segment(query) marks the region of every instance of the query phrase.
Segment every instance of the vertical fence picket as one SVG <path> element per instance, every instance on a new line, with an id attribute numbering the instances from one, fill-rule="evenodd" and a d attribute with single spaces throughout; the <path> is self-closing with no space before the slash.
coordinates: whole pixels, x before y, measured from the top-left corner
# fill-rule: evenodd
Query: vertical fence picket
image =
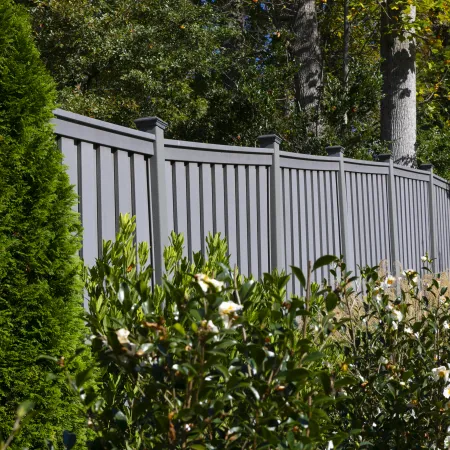
<path id="1" fill-rule="evenodd" d="M 392 156 L 389 154 L 382 154 L 378 156 L 378 162 L 389 162 L 388 189 L 387 194 L 389 220 L 390 254 L 390 270 L 396 277 L 398 274 L 399 253 L 398 240 L 398 231 L 397 208 L 397 198 L 395 176 L 393 160 Z"/>
<path id="2" fill-rule="evenodd" d="M 435 214 L 436 209 L 435 206 L 435 188 L 434 183 L 433 164 L 424 164 L 420 166 L 420 170 L 429 171 L 428 194 L 428 201 L 429 233 L 429 240 L 430 246 L 429 255 L 431 259 L 433 259 L 431 266 L 432 271 L 436 271 L 437 264 L 441 264 L 441 261 L 438 262 L 434 259 L 438 258 L 438 253 L 436 243 L 436 220 L 437 218 Z"/>

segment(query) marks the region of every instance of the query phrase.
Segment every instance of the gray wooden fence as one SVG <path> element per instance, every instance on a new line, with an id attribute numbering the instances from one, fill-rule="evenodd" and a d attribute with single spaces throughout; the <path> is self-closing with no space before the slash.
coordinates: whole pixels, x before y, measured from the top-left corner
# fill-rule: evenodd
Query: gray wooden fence
<path id="1" fill-rule="evenodd" d="M 150 242 L 156 280 L 162 276 L 162 253 L 171 230 L 184 233 L 187 255 L 204 248 L 206 234 L 220 232 L 227 237 L 232 264 L 237 264 L 242 272 L 257 277 L 275 267 L 288 269 L 292 264 L 306 269 L 307 262 L 325 254 L 344 255 L 350 268 L 356 270 L 358 266 L 375 265 L 384 259 L 389 261 L 393 272 L 398 271 L 398 261 L 406 268 L 420 269 L 420 257 L 427 251 L 436 260 L 434 270 L 443 271 L 450 267 L 450 184 L 433 173 L 432 166 L 422 166 L 421 171 L 395 165 L 388 155 L 381 155 L 378 162 L 345 159 L 342 147 L 328 147 L 328 158 L 280 151 L 280 140 L 276 135 L 259 136 L 260 148 L 229 146 L 164 139 L 165 123 L 157 118 L 137 119 L 137 131 L 56 109 L 54 123 L 59 145 L 64 155 L 70 178 L 80 198 L 78 207 L 84 228 L 82 256 L 87 264 L 92 264 L 99 255 L 102 239 L 113 239 L 117 230 L 119 213 L 129 212 L 137 216 L 137 240 Z M 292 279 L 289 290 L 300 293 L 299 283 Z"/>

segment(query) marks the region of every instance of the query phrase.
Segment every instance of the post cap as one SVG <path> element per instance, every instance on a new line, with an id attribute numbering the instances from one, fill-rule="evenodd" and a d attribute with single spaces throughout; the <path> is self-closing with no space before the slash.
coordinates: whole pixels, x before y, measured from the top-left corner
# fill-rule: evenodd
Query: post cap
<path id="1" fill-rule="evenodd" d="M 265 135 L 262 135 L 257 138 L 259 142 L 261 148 L 268 147 L 269 147 L 274 144 L 278 144 L 279 145 L 282 141 L 282 140 L 278 135 L 274 134 L 269 134 Z"/>
<path id="2" fill-rule="evenodd" d="M 325 148 L 326 152 L 327 150 L 328 156 L 335 157 L 340 157 L 341 155 L 343 156 L 345 151 L 344 147 L 340 146 L 329 146 Z"/>
<path id="3" fill-rule="evenodd" d="M 163 130 L 167 128 L 168 124 L 161 119 L 157 117 L 145 117 L 143 118 L 139 118 L 134 121 L 138 130 L 146 132 L 150 132 L 155 128 L 159 128 Z"/>
<path id="4" fill-rule="evenodd" d="M 431 171 L 433 168 L 434 167 L 433 164 L 429 163 L 425 163 L 427 164 L 423 164 L 419 166 L 419 169 L 422 170 L 427 171 Z"/>
<path id="5" fill-rule="evenodd" d="M 379 162 L 388 162 L 391 160 L 393 160 L 393 158 L 392 154 L 387 153 L 385 154 L 379 154 L 374 156 L 375 160 Z"/>

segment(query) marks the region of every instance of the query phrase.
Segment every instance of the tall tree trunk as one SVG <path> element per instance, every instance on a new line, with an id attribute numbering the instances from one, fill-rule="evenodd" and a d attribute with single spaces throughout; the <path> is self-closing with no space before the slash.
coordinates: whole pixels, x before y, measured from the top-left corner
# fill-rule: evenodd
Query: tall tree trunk
<path id="1" fill-rule="evenodd" d="M 348 17 L 349 15 L 349 0 L 344 0 L 344 37 L 343 60 L 343 84 L 345 93 L 347 94 L 348 88 L 349 64 L 349 55 L 350 33 L 350 21 Z M 344 114 L 344 123 L 347 124 L 348 122 L 348 116 L 347 111 Z"/>
<path id="2" fill-rule="evenodd" d="M 298 68 L 294 81 L 295 85 L 295 97 L 297 104 L 301 110 L 312 111 L 315 120 L 314 131 L 316 135 L 320 134 L 320 120 L 319 113 L 322 84 L 322 57 L 320 47 L 320 40 L 316 10 L 316 5 L 315 0 L 296 0 L 293 5 L 295 14 L 293 18 L 292 29 L 295 37 L 291 42 L 291 51 L 296 61 Z"/>
<path id="3" fill-rule="evenodd" d="M 406 7 L 392 10 L 392 6 L 397 6 L 399 2 L 394 0 L 387 0 L 382 3 L 381 24 L 381 69 L 383 81 L 382 89 L 383 97 L 381 101 L 381 139 L 388 142 L 394 159 L 397 163 L 407 166 L 414 166 L 416 162 L 416 86 L 415 41 L 409 32 L 404 30 L 403 24 L 405 20 L 404 16 Z M 415 7 L 411 5 L 408 17 L 409 22 L 415 20 Z"/>

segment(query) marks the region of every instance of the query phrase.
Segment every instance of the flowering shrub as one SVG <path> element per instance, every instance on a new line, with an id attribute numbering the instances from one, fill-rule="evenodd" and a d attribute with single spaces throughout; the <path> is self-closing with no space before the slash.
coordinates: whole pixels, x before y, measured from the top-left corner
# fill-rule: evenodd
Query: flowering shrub
<path id="1" fill-rule="evenodd" d="M 93 448 L 228 449 L 285 448 L 298 449 L 329 448 L 348 437 L 348 432 L 340 434 L 328 415 L 338 400 L 332 392 L 350 382 L 349 376 L 332 377 L 324 363 L 325 339 L 314 344 L 308 337 L 306 328 L 299 328 L 298 317 L 307 317 L 304 299 L 297 298 L 287 301 L 285 288 L 289 277 L 278 273 L 266 274 L 261 283 L 245 278 L 229 268 L 226 244 L 219 236 L 207 238 L 207 259 L 196 253 L 192 263 L 182 257 L 183 237 L 173 234 L 165 255 L 167 276 L 162 286 L 151 287 L 152 270 L 147 264 L 150 249 L 142 242 L 137 251 L 133 243 L 134 221 L 124 215 L 121 219 L 121 230 L 115 243 L 104 243 L 103 256 L 89 272 L 87 287 L 90 300 L 87 318 L 91 333 L 90 343 L 101 372 L 101 379 L 96 389 L 82 387 L 89 374 L 84 372 L 73 382 L 88 409 L 89 423 L 97 435 Z M 329 294 L 327 305 L 323 303 L 321 324 L 326 327 L 333 316 L 335 294 Z M 309 297 L 318 305 L 324 298 L 316 289 Z M 325 257 L 317 268 L 333 260 Z"/>
<path id="2" fill-rule="evenodd" d="M 87 321 L 91 333 L 90 344 L 100 375 L 97 385 L 86 387 L 91 371 L 81 372 L 71 383 L 79 393 L 86 408 L 89 424 L 96 436 L 91 449 L 347 449 L 364 448 L 387 449 L 442 449 L 450 447 L 450 388 L 449 301 L 446 277 L 439 275 L 433 278 L 427 266 L 431 261 L 426 254 L 423 259 L 425 276 L 421 278 L 417 272 L 406 269 L 398 279 L 378 267 L 361 269 L 361 277 L 352 277 L 344 262 L 332 256 L 324 256 L 309 266 L 305 275 L 299 268 L 291 267 L 304 289 L 304 296 L 287 298 L 286 289 L 289 276 L 275 271 L 257 282 L 230 269 L 226 245 L 220 236 L 208 237 L 206 258 L 196 253 L 192 262 L 182 256 L 183 238 L 173 233 L 165 253 L 166 275 L 162 286 L 152 286 L 152 269 L 148 266 L 149 250 L 147 244 L 133 245 L 135 221 L 123 215 L 116 243 L 104 243 L 103 256 L 89 272 L 86 285 L 90 300 Z M 311 282 L 313 271 L 329 264 L 332 282 Z"/>
<path id="3" fill-rule="evenodd" d="M 334 418 L 341 429 L 361 429 L 341 448 L 369 447 L 378 448 L 412 449 L 427 448 L 441 449 L 450 447 L 449 426 L 450 387 L 448 382 L 450 357 L 449 326 L 449 300 L 446 279 L 438 275 L 433 279 L 430 274 L 421 281 L 418 273 L 408 269 L 397 279 L 388 274 L 380 275 L 378 267 L 362 269 L 363 290 L 356 292 L 348 288 L 350 279 L 343 277 L 337 287 L 340 292 L 339 310 L 349 320 L 335 332 L 334 351 L 337 372 L 349 374 L 357 379 L 359 383 L 347 387 L 344 393 L 348 400 L 343 410 L 336 410 Z M 428 265 L 431 261 L 426 254 L 422 259 L 425 265 L 423 272 L 429 273 Z"/>

